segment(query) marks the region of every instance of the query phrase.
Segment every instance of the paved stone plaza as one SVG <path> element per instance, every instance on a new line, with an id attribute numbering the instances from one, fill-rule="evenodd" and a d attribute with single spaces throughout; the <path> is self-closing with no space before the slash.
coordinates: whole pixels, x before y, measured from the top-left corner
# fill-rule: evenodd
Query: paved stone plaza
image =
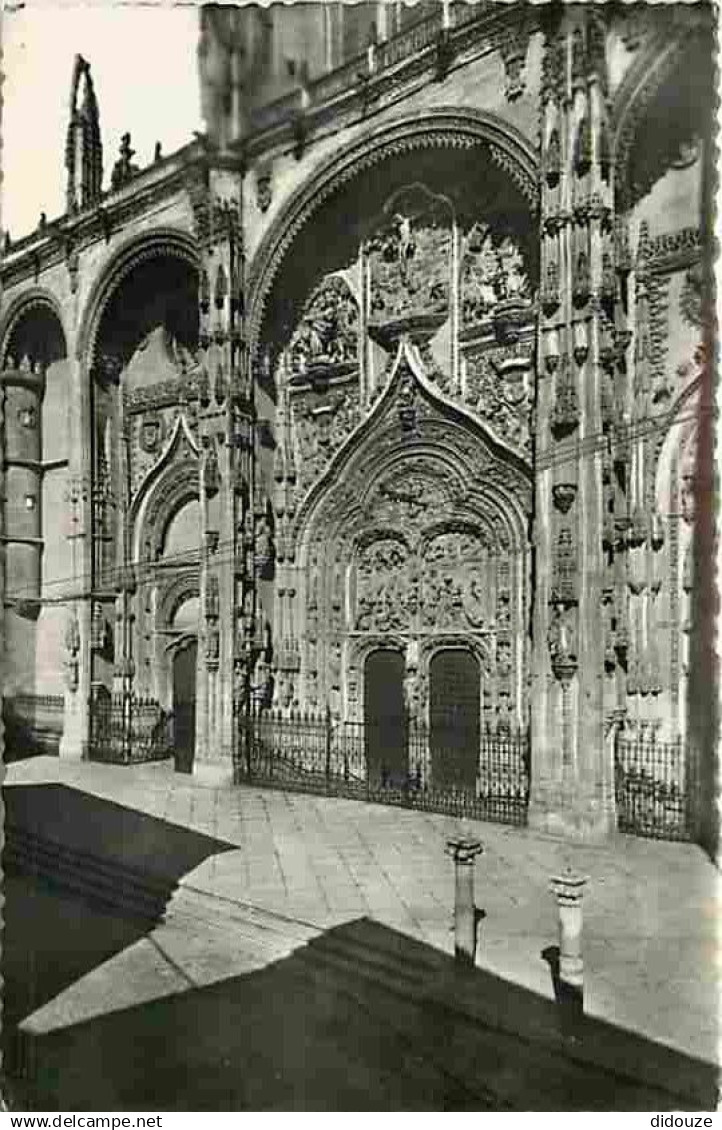
<path id="1" fill-rule="evenodd" d="M 453 865 L 443 850 L 447 836 L 460 829 L 457 819 L 350 801 L 248 788 L 232 790 L 202 787 L 162 763 L 133 770 L 41 758 L 9 766 L 7 785 L 57 782 L 237 846 L 235 850 L 212 856 L 181 880 L 162 923 L 147 936 L 98 967 L 27 1019 L 26 1026 L 39 1033 L 258 969 L 292 951 L 330 927 L 367 916 L 449 953 L 453 952 Z M 476 865 L 476 905 L 486 913 L 479 927 L 478 966 L 545 996 L 552 997 L 551 971 L 541 952 L 557 941 L 557 919 L 548 879 L 569 864 L 590 877 L 584 905 L 585 1002 L 589 1013 L 676 1049 L 708 1060 L 717 1059 L 718 887 L 716 870 L 697 847 L 620 837 L 606 847 L 576 847 L 522 830 L 490 824 L 475 824 L 485 850 Z"/>

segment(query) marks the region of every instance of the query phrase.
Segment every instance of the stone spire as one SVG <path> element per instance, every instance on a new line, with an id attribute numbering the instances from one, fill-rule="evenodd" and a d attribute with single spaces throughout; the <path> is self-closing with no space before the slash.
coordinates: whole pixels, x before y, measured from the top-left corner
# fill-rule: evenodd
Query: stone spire
<path id="1" fill-rule="evenodd" d="M 69 122 L 67 136 L 65 161 L 67 172 L 66 205 L 69 212 L 76 211 L 93 203 L 100 197 L 102 189 L 102 147 L 98 106 L 94 90 L 89 64 L 81 55 L 76 55 L 71 88 Z"/>

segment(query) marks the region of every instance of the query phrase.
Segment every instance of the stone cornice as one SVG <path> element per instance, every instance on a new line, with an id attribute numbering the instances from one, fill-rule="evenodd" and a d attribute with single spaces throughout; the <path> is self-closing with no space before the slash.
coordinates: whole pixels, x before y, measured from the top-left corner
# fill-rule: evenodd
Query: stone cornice
<path id="1" fill-rule="evenodd" d="M 95 243 L 108 241 L 112 234 L 148 212 L 150 208 L 185 191 L 189 166 L 202 161 L 206 151 L 203 141 L 198 139 L 172 155 L 147 167 L 120 189 L 105 193 L 97 204 L 73 214 L 66 214 L 51 222 L 45 227 L 17 241 L 4 255 L 0 264 L 0 284 L 7 289 L 30 278 L 37 280 L 41 272 L 67 262 L 70 253 L 79 254 Z"/>

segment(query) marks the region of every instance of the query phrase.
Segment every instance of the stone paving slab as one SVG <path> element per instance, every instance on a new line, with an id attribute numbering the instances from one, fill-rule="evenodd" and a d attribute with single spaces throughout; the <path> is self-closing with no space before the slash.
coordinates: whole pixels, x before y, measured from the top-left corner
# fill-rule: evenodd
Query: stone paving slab
<path id="1" fill-rule="evenodd" d="M 552 997 L 551 973 L 541 951 L 557 942 L 557 919 L 548 879 L 568 864 L 589 876 L 584 925 L 586 1007 L 592 1014 L 708 1061 L 718 1056 L 719 888 L 717 870 L 697 847 L 619 836 L 605 845 L 573 845 L 520 829 L 350 801 L 247 787 L 214 789 L 177 774 L 166 764 L 125 768 L 38 758 L 8 766 L 6 784 L 56 781 L 117 802 L 121 794 L 125 803 L 142 812 L 163 812 L 163 819 L 237 845 L 238 850 L 208 859 L 182 880 L 180 886 L 219 902 L 228 927 L 216 931 L 212 955 L 199 959 L 197 939 L 207 929 L 200 914 L 186 930 L 175 922 L 173 960 L 205 983 L 222 975 L 224 945 L 229 976 L 246 944 L 230 919 L 229 906 L 265 908 L 318 931 L 367 915 L 452 954 L 453 866 L 444 852 L 445 839 L 462 825 L 481 838 L 485 851 L 476 864 L 476 903 L 486 912 L 479 931 L 478 965 L 547 997 Z"/>

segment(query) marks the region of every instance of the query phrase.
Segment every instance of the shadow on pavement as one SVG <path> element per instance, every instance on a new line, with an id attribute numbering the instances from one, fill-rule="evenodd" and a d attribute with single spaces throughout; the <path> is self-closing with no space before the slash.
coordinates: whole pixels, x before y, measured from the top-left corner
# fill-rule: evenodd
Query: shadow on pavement
<path id="1" fill-rule="evenodd" d="M 556 1003 L 478 969 L 464 969 L 441 952 L 366 918 L 332 929 L 292 955 L 260 971 L 113 1014 L 27 1042 L 26 1061 L 35 1110 L 330 1110 L 628 1110 L 715 1109 L 716 1069 L 592 1018 L 582 1018 L 572 1042 L 560 1028 Z"/>
<path id="2" fill-rule="evenodd" d="M 157 924 L 180 878 L 211 855 L 230 850 L 234 846 L 61 785 L 8 786 L 2 790 L 6 809 L 5 842 L 3 852 L 4 888 L 2 974 L 4 980 L 2 1040 L 5 1072 L 12 1075 L 17 1066 L 16 1025 L 81 977 L 146 934 Z"/>

